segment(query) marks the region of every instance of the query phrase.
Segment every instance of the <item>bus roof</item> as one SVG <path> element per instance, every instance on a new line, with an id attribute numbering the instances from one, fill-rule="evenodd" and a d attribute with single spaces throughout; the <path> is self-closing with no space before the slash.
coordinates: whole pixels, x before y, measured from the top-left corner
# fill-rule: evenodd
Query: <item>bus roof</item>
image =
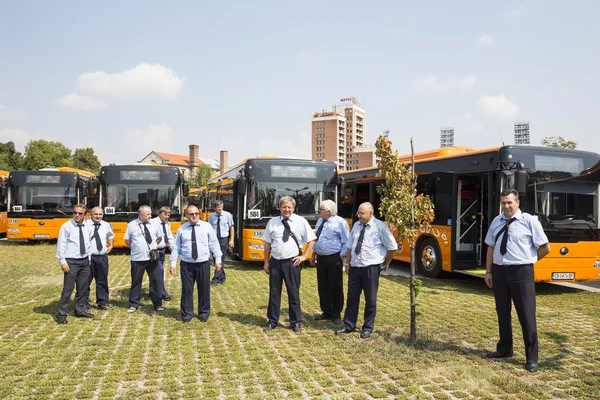
<path id="1" fill-rule="evenodd" d="M 272 161 L 296 163 L 309 164 L 319 164 L 317 163 L 326 164 L 334 164 L 336 163 L 325 161 L 320 161 L 308 159 L 292 158 L 289 157 L 281 158 L 269 156 L 262 156 L 260 157 L 255 157 L 247 158 L 243 160 L 223 173 L 212 177 L 209 181 L 209 183 L 214 183 L 224 179 L 232 179 L 231 172 L 237 173 L 241 167 L 250 161 L 260 162 L 262 161 L 267 162 Z"/>
<path id="2" fill-rule="evenodd" d="M 87 171 L 69 167 L 59 167 L 55 168 L 44 168 L 39 170 L 42 171 L 51 171 L 68 172 L 77 173 L 82 176 L 89 177 L 95 177 L 96 175 L 92 173 Z"/>

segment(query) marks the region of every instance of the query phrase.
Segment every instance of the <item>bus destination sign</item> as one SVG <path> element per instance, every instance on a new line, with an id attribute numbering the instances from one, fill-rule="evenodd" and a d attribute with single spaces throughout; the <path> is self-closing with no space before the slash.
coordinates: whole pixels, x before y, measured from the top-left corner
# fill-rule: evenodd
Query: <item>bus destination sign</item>
<path id="1" fill-rule="evenodd" d="M 294 178 L 315 179 L 317 176 L 317 168 L 313 166 L 294 166 L 272 165 L 271 168 L 271 177 L 280 178 Z"/>
<path id="2" fill-rule="evenodd" d="M 144 180 L 149 181 L 160 181 L 160 171 L 144 170 L 124 170 L 120 172 L 120 179 L 126 181 L 140 181 Z"/>
<path id="3" fill-rule="evenodd" d="M 57 175 L 27 175 L 26 178 L 26 183 L 50 184 L 59 184 L 61 180 L 61 177 Z"/>

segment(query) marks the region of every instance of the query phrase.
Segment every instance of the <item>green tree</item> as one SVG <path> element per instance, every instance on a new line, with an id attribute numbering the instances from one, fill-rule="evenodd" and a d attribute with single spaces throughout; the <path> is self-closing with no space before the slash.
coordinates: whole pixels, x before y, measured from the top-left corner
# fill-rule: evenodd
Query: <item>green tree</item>
<path id="1" fill-rule="evenodd" d="M 418 229 L 421 225 L 432 223 L 434 216 L 434 205 L 428 197 L 421 194 L 417 195 L 416 188 L 416 180 L 414 172 L 414 159 L 413 142 L 411 137 L 411 152 L 413 156 L 411 165 L 407 165 L 400 161 L 397 150 L 392 150 L 390 141 L 385 136 L 380 136 L 376 143 L 376 155 L 380 159 L 379 164 L 381 173 L 386 182 L 376 188 L 381 196 L 380 212 L 396 231 L 399 242 L 407 240 L 410 247 L 411 272 L 410 277 L 411 335 L 411 341 L 416 341 L 416 298 L 421 282 L 415 278 L 415 241 Z"/>
<path id="2" fill-rule="evenodd" d="M 10 141 L 5 143 L 0 143 L 0 170 L 10 171 L 19 169 L 23 160 L 23 157 L 21 153 L 16 151 L 15 147 L 14 142 Z"/>
<path id="3" fill-rule="evenodd" d="M 23 169 L 30 170 L 35 170 L 43 168 L 70 167 L 72 166 L 71 157 L 71 150 L 64 146 L 62 143 L 43 140 L 30 140 L 25 148 L 25 154 L 22 166 Z"/>
<path id="4" fill-rule="evenodd" d="M 102 166 L 99 159 L 95 153 L 93 148 L 79 148 L 74 151 L 72 159 L 72 167 L 90 172 L 91 172 L 97 175 L 99 174 L 101 166 Z"/>
<path id="5" fill-rule="evenodd" d="M 199 188 L 206 185 L 211 177 L 213 173 L 213 169 L 208 165 L 204 164 L 204 165 L 199 166 L 195 176 L 193 178 L 191 183 L 191 187 Z"/>
<path id="6" fill-rule="evenodd" d="M 541 142 L 544 146 L 557 148 L 576 149 L 577 147 L 577 142 L 567 140 L 560 136 L 552 136 L 546 137 Z"/>

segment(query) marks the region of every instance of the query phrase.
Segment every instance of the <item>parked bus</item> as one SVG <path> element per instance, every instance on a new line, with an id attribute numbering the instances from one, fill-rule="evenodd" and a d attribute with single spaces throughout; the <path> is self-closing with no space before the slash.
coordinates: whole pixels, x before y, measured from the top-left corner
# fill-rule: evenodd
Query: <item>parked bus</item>
<path id="1" fill-rule="evenodd" d="M 159 208 L 166 206 L 171 208 L 170 224 L 174 234 L 180 225 L 182 217 L 183 197 L 188 195 L 188 186 L 180 169 L 174 166 L 143 164 L 135 165 L 111 165 L 102 167 L 99 176 L 98 202 L 104 211 L 104 220 L 112 225 L 115 236 L 114 248 L 125 248 L 124 236 L 127 224 L 138 217 L 138 210 L 141 205 L 148 205 L 152 210 L 153 217 L 157 217 Z"/>
<path id="2" fill-rule="evenodd" d="M 79 203 L 89 206 L 94 206 L 93 183 L 95 175 L 89 172 L 67 167 L 52 168 L 34 171 L 29 170 L 18 170 L 10 172 L 8 179 L 7 240 L 22 240 L 26 239 L 30 241 L 57 239 L 59 230 L 63 223 L 72 218 L 74 206 Z"/>
<path id="3" fill-rule="evenodd" d="M 0 237 L 6 237 L 7 221 L 7 214 L 8 202 L 7 204 L 8 186 L 7 187 L 9 172 L 5 171 L 0 171 Z"/>
<path id="4" fill-rule="evenodd" d="M 557 148 L 529 146 L 504 146 L 497 148 L 480 150 L 449 148 L 415 154 L 415 171 L 417 175 L 417 192 L 428 195 L 435 206 L 435 219 L 431 225 L 420 227 L 416 243 L 416 263 L 422 274 L 429 277 L 436 277 L 443 271 L 464 273 L 484 277 L 487 246 L 484 242 L 489 224 L 501 211 L 500 192 L 514 187 L 520 194 L 520 209 L 538 217 L 551 244 L 551 253 L 534 265 L 536 282 L 599 280 L 600 276 L 600 235 L 599 212 L 600 155 L 592 152 Z M 380 197 L 375 188 L 384 182 L 377 168 L 342 173 L 345 183 L 345 191 L 341 197 L 337 212 L 344 218 L 353 219 L 360 202 L 370 201 L 374 205 L 376 217 L 380 218 L 379 211 Z M 403 251 L 396 254 L 395 259 L 410 262 L 410 248 L 405 240 Z M 403 156 L 402 161 L 410 164 L 410 156 Z"/>
<path id="5" fill-rule="evenodd" d="M 331 162 L 296 159 L 260 158 L 254 158 L 245 160 L 228 171 L 211 179 L 205 192 L 206 206 L 212 213 L 215 198 L 223 201 L 225 210 L 230 212 L 233 216 L 235 227 L 235 233 L 233 255 L 241 259 L 251 261 L 264 261 L 262 235 L 269 220 L 280 215 L 279 206 L 279 199 L 284 196 L 293 196 L 296 201 L 295 213 L 306 218 L 313 229 L 319 217 L 319 205 L 324 200 L 337 200 L 337 165 Z"/>

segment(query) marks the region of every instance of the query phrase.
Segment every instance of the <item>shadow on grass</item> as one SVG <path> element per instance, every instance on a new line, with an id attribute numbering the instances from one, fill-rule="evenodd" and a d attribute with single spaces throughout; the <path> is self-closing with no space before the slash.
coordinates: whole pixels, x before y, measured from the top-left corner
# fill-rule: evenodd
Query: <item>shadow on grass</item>
<path id="1" fill-rule="evenodd" d="M 235 322 L 250 326 L 259 326 L 261 327 L 266 325 L 267 321 L 266 317 L 259 317 L 255 315 L 249 314 L 232 313 L 218 312 L 216 316 L 227 318 L 232 321 Z"/>

